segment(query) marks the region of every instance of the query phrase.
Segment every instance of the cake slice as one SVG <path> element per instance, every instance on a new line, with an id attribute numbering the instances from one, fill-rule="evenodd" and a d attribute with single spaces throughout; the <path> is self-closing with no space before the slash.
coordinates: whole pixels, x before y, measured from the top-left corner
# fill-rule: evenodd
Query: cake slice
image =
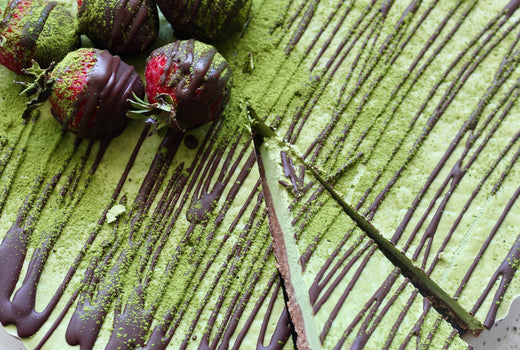
<path id="1" fill-rule="evenodd" d="M 298 155 L 333 183 L 334 190 L 353 208 L 379 229 L 381 233 L 443 289 L 488 327 L 507 311 L 509 302 L 518 292 L 516 272 L 517 235 L 509 232 L 518 219 L 517 144 L 517 86 L 519 70 L 517 62 L 519 2 L 515 1 L 484 3 L 446 2 L 445 1 L 380 2 L 340 2 L 333 8 L 312 4 L 300 8 L 292 7 L 284 24 L 289 36 L 284 43 L 287 58 L 278 71 L 308 71 L 309 79 L 298 86 L 284 75 L 272 76 L 271 86 L 283 86 L 283 92 L 271 100 L 267 98 L 251 105 L 285 142 L 302 151 Z M 274 182 L 282 180 L 292 199 L 305 194 L 304 173 L 296 161 L 281 157 L 283 167 L 273 174 Z M 306 244 L 311 247 L 313 230 L 307 230 L 307 217 L 292 222 L 303 257 Z M 322 207 L 317 195 L 308 199 L 308 205 Z M 267 111 L 264 107 L 266 100 L 276 102 Z M 329 15 L 327 23 L 318 20 L 325 12 Z M 322 268 L 328 263 L 327 255 L 321 257 Z M 298 208 L 300 198 L 289 209 Z M 327 244 L 320 240 L 315 249 Z M 315 192 L 323 196 L 323 189 Z"/>
<path id="2" fill-rule="evenodd" d="M 401 324 L 402 319 L 418 317 L 417 310 L 402 307 L 402 301 L 395 302 L 408 294 L 410 303 L 421 302 L 429 308 L 434 304 L 449 322 L 462 333 L 468 330 L 478 334 L 482 326 L 453 300 L 445 295 L 435 284 L 400 253 L 388 248 L 388 243 L 367 223 L 358 224 L 358 215 L 345 210 L 344 203 L 323 180 L 320 175 L 298 160 L 291 157 L 292 150 L 284 146 L 280 152 L 280 141 L 273 137 L 263 140 L 257 136 L 257 157 L 268 210 L 275 254 L 289 299 L 288 305 L 298 336 L 298 348 L 304 349 L 353 347 L 378 348 L 416 343 L 426 346 L 432 340 L 425 336 L 430 330 L 420 320 L 412 336 L 406 332 L 407 323 Z M 288 190 L 288 176 L 291 172 L 301 189 L 297 194 Z M 350 307 L 362 301 L 366 302 L 357 315 Z M 444 329 L 446 339 L 452 330 L 448 323 Z M 452 344 L 451 340 L 445 344 L 461 346 L 460 339 Z M 379 329 L 382 334 L 372 335 L 373 329 Z M 439 337 L 439 329 L 433 328 L 432 333 Z M 430 310 L 433 315 L 437 314 L 434 310 Z M 379 289 L 372 289 L 380 284 Z"/>

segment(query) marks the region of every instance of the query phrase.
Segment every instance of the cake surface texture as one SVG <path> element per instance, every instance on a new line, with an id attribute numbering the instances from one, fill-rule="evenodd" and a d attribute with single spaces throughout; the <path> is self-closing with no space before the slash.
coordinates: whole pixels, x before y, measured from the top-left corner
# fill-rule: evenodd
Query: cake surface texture
<path id="1" fill-rule="evenodd" d="M 254 0 L 222 2 L 236 11 L 240 29 L 213 43 L 232 68 L 233 80 L 229 102 L 218 120 L 193 128 L 171 128 L 163 135 L 153 134 L 151 125 L 130 119 L 124 131 L 112 138 L 82 139 L 57 123 L 46 101 L 24 120 L 25 100 L 16 81 L 29 79 L 0 66 L 0 320 L 3 330 L 21 338 L 26 349 L 417 349 L 468 349 L 463 333 L 478 333 L 506 315 L 512 302 L 520 293 L 520 281 L 516 272 L 520 258 L 520 106 L 520 0 Z M 154 50 L 178 39 L 164 15 L 160 14 L 157 40 L 145 52 L 121 57 L 144 78 L 147 56 Z M 405 270 L 345 208 L 349 207 L 395 248 L 395 254 L 423 272 L 420 276 Z M 61 0 L 62 6 L 75 15 L 79 9 L 75 0 Z M 216 2 L 202 1 L 205 14 L 216 12 Z M 449 299 L 440 300 L 434 288 L 442 290 Z M 82 46 L 93 47 L 93 43 L 82 35 Z M 9 1 L 0 0 L 2 13 Z M 199 23 L 210 23 L 192 13 Z"/>

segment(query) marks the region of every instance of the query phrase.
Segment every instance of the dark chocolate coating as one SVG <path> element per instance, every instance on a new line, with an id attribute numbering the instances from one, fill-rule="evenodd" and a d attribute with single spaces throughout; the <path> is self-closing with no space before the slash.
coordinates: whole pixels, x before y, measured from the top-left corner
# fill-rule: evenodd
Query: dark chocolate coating
<path id="1" fill-rule="evenodd" d="M 174 91 L 176 103 L 175 116 L 172 127 L 178 126 L 182 129 L 189 129 L 214 120 L 222 111 L 229 101 L 232 83 L 232 72 L 229 64 L 217 51 L 213 46 L 192 40 L 178 41 L 162 47 L 152 52 L 147 63 L 159 56 L 164 55 L 168 60 L 160 82 L 161 86 L 170 86 Z M 153 100 L 154 96 L 147 95 L 149 100 Z"/>
<path id="2" fill-rule="evenodd" d="M 155 3 L 151 0 L 83 0 L 78 10 L 78 18 L 80 31 L 91 39 L 97 47 L 107 49 L 114 54 L 119 54 L 123 55 L 142 52 L 152 45 L 157 37 L 159 28 L 158 12 Z"/>
<path id="3" fill-rule="evenodd" d="M 219 1 L 218 4 L 210 0 L 156 0 L 157 4 L 164 15 L 174 30 L 174 33 L 177 37 L 186 39 L 193 38 L 206 42 L 211 42 L 222 39 L 229 35 L 232 31 L 240 31 L 250 16 L 251 0 L 233 0 Z"/>
<path id="4" fill-rule="evenodd" d="M 128 120 L 125 113 L 132 107 L 128 100 L 133 97 L 134 92 L 139 98 L 144 98 L 144 85 L 134 67 L 125 63 L 117 56 L 113 56 L 107 50 L 101 51 L 97 50 L 97 62 L 88 74 L 87 81 L 87 86 L 75 101 L 75 105 L 71 110 L 77 112 L 84 105 L 84 111 L 78 128 L 70 129 L 71 119 L 75 118 L 76 112 L 66 116 L 58 116 L 52 111 L 56 118 L 66 129 L 72 131 L 82 138 L 97 139 L 107 136 L 114 136 L 118 134 L 126 127 Z"/>

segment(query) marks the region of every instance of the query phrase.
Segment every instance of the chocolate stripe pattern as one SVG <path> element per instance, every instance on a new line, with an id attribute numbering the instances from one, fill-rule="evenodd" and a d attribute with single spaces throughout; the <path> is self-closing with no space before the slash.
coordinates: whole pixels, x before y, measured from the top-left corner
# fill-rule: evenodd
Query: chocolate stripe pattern
<path id="1" fill-rule="evenodd" d="M 122 134 L 110 141 L 82 141 L 59 129 L 45 104 L 26 122 L 19 121 L 24 104 L 13 83 L 14 74 L 2 70 L 0 117 L 0 321 L 7 330 L 23 337 L 28 348 L 48 349 L 73 347 L 117 349 L 240 348 L 275 349 L 294 348 L 282 283 L 277 270 L 265 201 L 247 117 L 248 107 L 261 117 L 309 163 L 318 169 L 338 192 L 435 281 L 488 327 L 505 312 L 520 286 L 516 275 L 519 239 L 517 231 L 519 183 L 518 104 L 519 1 L 377 0 L 253 1 L 250 21 L 244 31 L 216 44 L 233 68 L 235 87 L 222 121 L 183 133 L 170 131 L 163 139 L 133 121 Z M 301 266 L 302 310 L 315 325 L 313 334 L 307 334 L 325 348 L 465 348 L 458 334 L 343 212 L 300 162 L 278 145 L 266 144 L 271 169 L 265 172 L 285 214 L 278 217 L 291 228 L 283 237 L 295 247 L 293 259 Z"/>

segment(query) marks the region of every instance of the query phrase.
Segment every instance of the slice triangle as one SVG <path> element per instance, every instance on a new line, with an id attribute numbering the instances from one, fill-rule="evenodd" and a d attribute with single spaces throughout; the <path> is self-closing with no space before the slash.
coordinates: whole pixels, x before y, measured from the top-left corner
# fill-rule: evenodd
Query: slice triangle
<path id="1" fill-rule="evenodd" d="M 251 101 L 251 106 L 285 143 L 298 150 L 292 164 L 300 157 L 329 181 L 344 201 L 378 228 L 379 232 L 443 290 L 487 328 L 507 313 L 511 302 L 520 292 L 518 272 L 520 237 L 514 229 L 519 224 L 520 162 L 518 117 L 520 110 L 518 102 L 520 70 L 518 55 L 520 44 L 517 34 L 519 10 L 518 1 L 504 1 L 469 3 L 462 1 L 405 2 L 380 1 L 363 7 L 357 2 L 347 2 L 327 12 L 331 20 L 324 24 L 312 13 L 327 10 L 309 5 L 298 26 L 293 26 L 293 39 L 287 47 L 287 58 L 278 72 L 293 71 L 295 78 L 281 74 L 270 81 L 270 86 L 284 87 L 266 108 L 264 101 Z M 276 176 L 296 199 L 308 183 L 302 183 L 299 166 L 283 166 Z M 294 81 L 303 68 L 308 70 L 308 79 L 299 85 Z M 306 225 L 298 214 L 292 223 L 304 233 Z M 308 199 L 309 207 L 320 199 Z M 283 165 L 291 163 L 286 156 Z"/>
<path id="2" fill-rule="evenodd" d="M 443 316 L 460 330 L 478 333 L 483 327 L 473 317 L 442 290 L 378 233 L 373 226 L 356 212 L 344 207 L 349 205 L 344 203 L 331 188 L 324 183 L 318 172 L 305 165 L 297 158 L 293 159 L 294 149 L 290 147 L 280 147 L 281 141 L 274 136 L 266 138 L 256 135 L 257 158 L 270 219 L 270 226 L 278 267 L 284 279 L 288 298 L 288 306 L 298 337 L 298 347 L 303 349 L 340 348 L 349 345 L 355 347 L 361 346 L 378 347 L 405 345 L 412 341 L 425 345 L 435 337 L 439 337 L 448 344 L 459 346 L 464 343 L 455 336 L 454 329 L 446 322 L 441 320 Z M 420 332 L 406 331 L 410 319 L 415 319 Z M 425 320 L 429 317 L 435 319 L 438 324 L 431 329 Z M 436 306 L 442 314 L 437 313 L 431 305 Z M 256 128 L 266 131 L 265 126 Z M 420 304 L 427 309 L 417 308 Z"/>

